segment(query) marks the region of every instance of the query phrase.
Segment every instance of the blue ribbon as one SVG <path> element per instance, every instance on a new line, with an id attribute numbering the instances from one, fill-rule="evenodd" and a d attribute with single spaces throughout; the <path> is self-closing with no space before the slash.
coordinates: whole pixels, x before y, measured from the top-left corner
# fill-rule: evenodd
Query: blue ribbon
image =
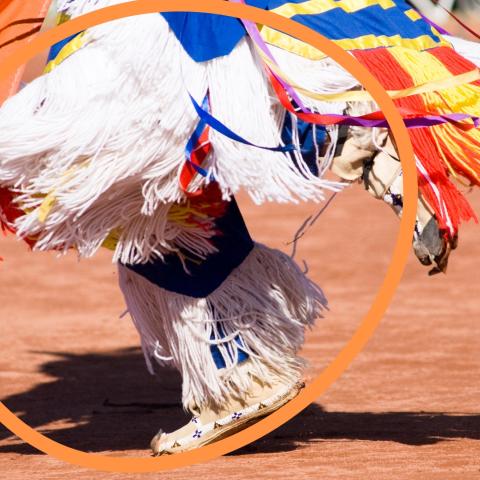
<path id="1" fill-rule="evenodd" d="M 208 172 L 204 169 L 194 163 L 191 159 L 193 151 L 199 143 L 201 136 L 207 125 L 207 123 L 201 118 L 195 130 L 187 143 L 186 149 L 186 153 L 187 161 L 191 164 L 195 171 L 204 177 L 208 177 Z M 204 99 L 202 103 L 202 108 L 206 110 L 208 109 L 208 93 Z"/>
<path id="2" fill-rule="evenodd" d="M 189 94 L 191 100 L 194 107 L 202 122 L 208 125 L 215 130 L 234 141 L 257 148 L 274 152 L 290 152 L 295 150 L 295 146 L 291 144 L 283 146 L 272 147 L 260 146 L 252 143 L 242 137 L 231 130 L 225 125 L 213 116 L 205 109 L 198 104 L 191 94 Z"/>

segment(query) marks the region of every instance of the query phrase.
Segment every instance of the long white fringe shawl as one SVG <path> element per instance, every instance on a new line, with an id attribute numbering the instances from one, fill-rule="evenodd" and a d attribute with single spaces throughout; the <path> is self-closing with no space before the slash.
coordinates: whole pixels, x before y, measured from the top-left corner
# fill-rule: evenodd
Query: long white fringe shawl
<path id="1" fill-rule="evenodd" d="M 65 250 L 76 245 L 83 256 L 93 255 L 113 228 L 123 232 L 114 259 L 129 263 L 147 260 L 165 246 L 164 252 L 176 249 L 174 231 L 188 236 L 189 232 L 167 221 L 166 213 L 174 203 L 185 199 L 178 185 L 178 173 L 185 160 L 185 145 L 198 120 L 188 96 L 185 84 L 193 95 L 200 96 L 206 89 L 205 67 L 190 60 L 168 28 L 161 16 L 156 14 L 126 19 L 97 27 L 88 32 L 88 43 L 50 73 L 39 78 L 6 103 L 0 111 L 0 185 L 16 189 L 19 205 L 29 213 L 17 221 L 18 234 L 38 237 L 37 249 L 45 250 L 61 246 Z M 38 210 L 48 195 L 52 198 L 48 215 L 43 222 Z M 189 243 L 195 244 L 196 236 L 191 236 Z M 183 74 L 186 83 L 179 82 Z M 182 56 L 182 71 L 179 61 Z"/>
<path id="2" fill-rule="evenodd" d="M 280 143 L 282 115 L 269 89 L 268 80 L 245 39 L 231 55 L 201 64 L 195 63 L 185 52 L 161 16 L 154 14 L 124 19 L 90 29 L 86 33 L 87 44 L 51 72 L 28 85 L 0 109 L 0 185 L 16 189 L 18 204 L 29 213 L 18 219 L 16 227 L 21 235 L 38 238 L 36 249 L 45 250 L 62 247 L 63 251 L 77 245 L 81 256 L 92 256 L 112 229 L 124 232 L 114 258 L 127 263 L 147 261 L 158 253 L 152 246 L 151 236 L 144 244 L 154 223 L 155 237 L 163 252 L 175 250 L 178 246 L 173 241 L 172 230 L 164 218 L 169 205 L 182 201 L 185 197 L 179 186 L 178 177 L 185 160 L 185 146 L 198 120 L 187 93 L 201 100 L 209 88 L 214 113 L 231 128 L 253 142 L 275 146 Z M 234 142 L 214 132 L 211 139 L 215 149 L 208 168 L 216 177 L 226 199 L 244 186 L 255 201 L 274 200 L 280 202 L 323 198 L 322 187 L 338 189 L 340 185 L 324 181 L 312 175 L 297 154 L 296 167 L 288 155 L 260 150 Z M 72 2 L 69 6 L 77 14 L 119 2 L 113 0 Z M 49 199 L 47 216 L 38 215 L 47 195 Z M 128 199 L 132 199 L 132 205 L 116 208 Z"/>
<path id="3" fill-rule="evenodd" d="M 276 98 L 265 70 L 248 38 L 243 38 L 231 54 L 208 61 L 208 82 L 210 90 L 211 108 L 214 115 L 231 129 L 256 145 L 275 147 L 282 144 L 281 139 L 284 111 Z M 213 130 L 210 137 L 214 153 L 211 169 L 218 182 L 226 187 L 223 191 L 233 193 L 243 186 L 257 204 L 266 201 L 289 202 L 297 199 L 318 201 L 324 198 L 323 189 L 339 191 L 341 184 L 323 179 L 311 173 L 298 151 L 294 152 L 295 164 L 289 154 L 259 149 L 238 143 Z"/>
<path id="4" fill-rule="evenodd" d="M 252 365 L 252 373 L 267 382 L 272 373 L 286 382 L 297 381 L 304 362 L 296 355 L 303 343 L 305 328 L 311 326 L 328 303 L 319 287 L 308 279 L 291 258 L 281 252 L 257 244 L 241 265 L 231 273 L 224 283 L 208 297 L 200 299 L 165 291 L 124 266 L 119 267 L 120 285 L 125 297 L 128 309 L 139 332 L 148 368 L 153 373 L 152 358 L 161 364 L 170 364 L 181 372 L 183 379 L 183 403 L 186 409 L 190 405 L 221 405 L 230 395 L 239 396 L 249 389 L 251 378 L 240 375 L 236 369 L 239 347 L 249 354 Z M 211 345 L 218 345 L 227 368 L 217 369 L 211 351 Z"/>

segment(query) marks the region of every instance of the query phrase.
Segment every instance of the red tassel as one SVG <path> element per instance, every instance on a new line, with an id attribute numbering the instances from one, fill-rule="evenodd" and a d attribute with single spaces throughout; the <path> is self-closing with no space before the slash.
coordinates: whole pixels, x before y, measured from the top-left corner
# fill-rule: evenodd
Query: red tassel
<path id="1" fill-rule="evenodd" d="M 416 155 L 429 174 L 430 178 L 436 185 L 445 204 L 454 232 L 458 232 L 458 226 L 462 220 L 476 219 L 475 214 L 469 204 L 453 183 L 449 180 L 447 170 L 437 149 L 435 141 L 429 128 L 409 129 L 410 136 Z M 358 50 L 353 52 L 355 56 L 381 83 L 385 89 L 390 90 L 406 89 L 415 86 L 413 80 L 386 48 L 380 48 L 372 50 Z M 419 188 L 424 198 L 433 209 L 435 213 L 441 229 L 448 233 L 448 219 L 444 213 L 431 186 L 423 176 L 419 173 Z M 426 107 L 420 94 L 395 100 L 397 106 L 423 111 Z"/>
<path id="2" fill-rule="evenodd" d="M 8 232 L 15 233 L 15 230 L 5 221 L 13 223 L 17 218 L 24 214 L 19 209 L 14 206 L 13 201 L 14 197 L 12 193 L 9 189 L 4 188 L 0 188 L 0 211 L 3 215 L 0 215 L 0 222 L 1 228 L 4 233 Z"/>
<path id="3" fill-rule="evenodd" d="M 474 70 L 478 68 L 474 63 L 457 53 L 454 49 L 444 46 L 433 48 L 428 52 L 433 55 L 442 62 L 442 63 L 453 75 L 458 75 Z M 472 82 L 473 85 L 480 86 L 480 80 L 475 81 L 477 82 Z"/>
<path id="4" fill-rule="evenodd" d="M 15 221 L 18 217 L 25 215 L 25 213 L 14 205 L 14 194 L 9 190 L 5 188 L 0 188 L 0 224 L 1 230 L 5 233 L 10 232 L 15 234 L 15 229 L 11 226 Z M 35 240 L 30 238 L 24 238 L 24 241 L 31 247 L 33 247 L 35 243 Z"/>

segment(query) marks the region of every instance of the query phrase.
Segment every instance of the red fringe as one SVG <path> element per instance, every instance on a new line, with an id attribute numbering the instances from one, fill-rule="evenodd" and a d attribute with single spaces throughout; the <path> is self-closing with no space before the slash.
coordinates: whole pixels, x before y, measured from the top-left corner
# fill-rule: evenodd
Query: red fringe
<path id="1" fill-rule="evenodd" d="M 409 131 L 415 153 L 425 168 L 438 189 L 446 206 L 455 234 L 462 220 L 476 219 L 475 214 L 467 201 L 448 177 L 448 172 L 437 149 L 431 130 L 427 128 L 416 128 Z M 358 50 L 353 52 L 355 56 L 381 83 L 386 90 L 397 90 L 406 89 L 414 86 L 413 80 L 386 48 L 381 48 L 372 50 Z M 441 229 L 447 234 L 448 230 L 447 221 L 438 202 L 434 192 L 426 180 L 419 174 L 419 187 L 423 196 L 434 211 Z M 427 109 L 420 94 L 395 100 L 397 106 L 423 111 Z"/>
<path id="2" fill-rule="evenodd" d="M 445 146 L 444 152 L 450 163 L 458 171 L 469 180 L 472 185 L 480 185 L 480 159 L 478 155 L 472 159 L 472 146 L 476 147 L 480 152 L 480 142 L 467 134 L 465 141 L 460 137 L 457 142 L 458 146 L 462 149 L 465 154 L 464 160 L 475 172 L 475 174 L 465 169 L 461 163 L 457 161 L 456 155 Z M 476 69 L 476 65 L 460 55 L 455 51 L 448 47 L 438 47 L 428 51 L 433 55 L 454 75 L 459 75 L 467 72 Z M 480 88 L 480 80 L 471 83 L 473 85 Z M 443 144 L 441 136 L 439 141 Z"/>
<path id="3" fill-rule="evenodd" d="M 0 217 L 0 224 L 1 228 L 4 233 L 8 232 L 15 233 L 15 230 L 8 224 L 4 222 L 3 217 L 9 222 L 14 222 L 17 218 L 23 214 L 23 213 L 13 205 L 13 201 L 14 197 L 12 193 L 9 189 L 4 188 L 0 188 L 0 211 L 2 212 L 3 216 Z"/>
<path id="4" fill-rule="evenodd" d="M 0 217 L 0 224 L 1 230 L 5 233 L 10 232 L 15 234 L 15 229 L 9 225 L 15 222 L 16 219 L 25 214 L 24 212 L 16 207 L 14 203 L 14 194 L 9 190 L 5 188 L 0 188 L 0 212 L 3 214 Z M 30 238 L 24 238 L 24 241 L 31 247 L 33 247 L 35 243 L 35 240 Z M 3 221 L 4 217 L 10 224 L 8 224 Z"/>
<path id="5" fill-rule="evenodd" d="M 450 47 L 442 46 L 429 50 L 429 53 L 433 55 L 440 60 L 449 71 L 454 75 L 458 75 L 477 69 L 477 66 L 469 60 L 458 54 L 458 53 Z M 472 83 L 472 85 L 480 86 L 480 80 Z"/>

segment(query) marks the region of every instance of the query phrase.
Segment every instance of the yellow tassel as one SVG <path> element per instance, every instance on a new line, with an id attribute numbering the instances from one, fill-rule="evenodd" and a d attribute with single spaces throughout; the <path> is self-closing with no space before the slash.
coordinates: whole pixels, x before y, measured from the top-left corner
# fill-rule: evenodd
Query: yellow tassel
<path id="1" fill-rule="evenodd" d="M 452 124 L 444 124 L 431 129 L 438 151 L 450 173 L 459 181 L 459 175 L 467 177 L 471 182 L 480 184 L 480 129 L 460 130 Z M 462 113 L 480 117 L 480 87 L 469 83 L 435 91 L 424 92 L 420 95 L 427 111 L 441 114 Z M 447 78 L 452 75 L 445 65 L 436 57 L 428 52 L 419 52 L 399 47 L 390 49 L 390 53 L 411 77 L 416 85 Z M 450 162 L 448 157 L 450 153 Z"/>

